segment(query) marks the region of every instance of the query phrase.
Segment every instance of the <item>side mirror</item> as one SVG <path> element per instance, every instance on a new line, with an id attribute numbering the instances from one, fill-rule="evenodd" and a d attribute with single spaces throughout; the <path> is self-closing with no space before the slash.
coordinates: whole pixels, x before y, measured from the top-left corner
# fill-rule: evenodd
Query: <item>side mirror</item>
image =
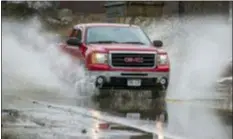
<path id="1" fill-rule="evenodd" d="M 81 46 L 81 44 L 82 44 L 80 40 L 76 38 L 70 38 L 65 42 L 69 45 L 72 45 Z"/>
<path id="2" fill-rule="evenodd" d="M 154 46 L 159 48 L 160 47 L 164 46 L 163 45 L 163 42 L 160 40 L 154 40 L 153 43 Z"/>

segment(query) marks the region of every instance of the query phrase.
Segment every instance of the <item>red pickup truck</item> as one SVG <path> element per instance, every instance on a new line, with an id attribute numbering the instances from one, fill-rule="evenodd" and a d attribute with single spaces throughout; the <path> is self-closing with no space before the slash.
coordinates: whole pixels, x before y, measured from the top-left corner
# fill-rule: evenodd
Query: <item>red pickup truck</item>
<path id="1" fill-rule="evenodd" d="M 169 81 L 169 77 L 170 67 L 168 55 L 162 48 L 163 44 L 160 40 L 151 41 L 144 31 L 139 26 L 127 24 L 101 23 L 89 23 L 85 24 L 79 24 L 74 26 L 66 43 L 62 43 L 61 46 L 63 50 L 84 63 L 85 67 L 89 74 L 95 76 L 95 86 L 99 95 L 107 95 L 110 89 L 123 89 L 152 90 L 152 97 L 165 97 Z"/>

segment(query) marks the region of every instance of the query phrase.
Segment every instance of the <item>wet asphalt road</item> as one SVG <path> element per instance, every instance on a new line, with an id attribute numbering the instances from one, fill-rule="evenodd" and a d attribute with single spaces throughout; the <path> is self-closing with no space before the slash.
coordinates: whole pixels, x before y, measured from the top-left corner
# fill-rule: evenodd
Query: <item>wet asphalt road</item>
<path id="1" fill-rule="evenodd" d="M 23 97 L 8 93 L 4 93 L 3 97 L 2 122 L 2 136 L 12 136 L 12 138 L 22 138 L 27 139 L 36 138 L 41 139 L 48 138 L 66 138 L 70 139 L 77 138 L 84 139 L 88 138 L 101 139 L 115 139 L 119 138 L 140 139 L 197 139 L 228 139 L 232 138 L 232 126 L 231 117 L 226 114 L 223 116 L 217 115 L 216 112 L 211 109 L 207 108 L 205 104 L 198 103 L 175 102 L 171 102 L 158 99 L 151 99 L 147 93 L 139 95 L 128 95 L 131 93 L 117 93 L 116 94 L 106 98 L 86 97 L 71 97 L 73 98 L 51 94 L 46 96 L 46 92 L 41 92 L 38 94 L 28 95 L 25 91 Z M 40 97 L 44 94 L 45 97 Z"/>

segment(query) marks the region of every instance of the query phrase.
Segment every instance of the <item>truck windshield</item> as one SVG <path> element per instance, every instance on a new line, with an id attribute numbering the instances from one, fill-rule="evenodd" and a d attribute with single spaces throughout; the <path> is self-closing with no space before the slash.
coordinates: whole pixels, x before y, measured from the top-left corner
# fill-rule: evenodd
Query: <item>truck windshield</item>
<path id="1" fill-rule="evenodd" d="M 87 35 L 86 42 L 87 44 L 102 43 L 120 43 L 133 44 L 137 44 L 150 45 L 151 43 L 149 39 L 146 35 L 140 28 L 134 27 L 117 27 L 107 26 L 102 27 L 98 26 L 99 27 L 89 27 L 87 30 Z"/>

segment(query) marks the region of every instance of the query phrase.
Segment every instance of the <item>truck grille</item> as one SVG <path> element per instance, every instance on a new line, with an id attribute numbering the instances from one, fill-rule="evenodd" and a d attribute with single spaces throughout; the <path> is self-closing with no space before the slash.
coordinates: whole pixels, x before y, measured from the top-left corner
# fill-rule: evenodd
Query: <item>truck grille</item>
<path id="1" fill-rule="evenodd" d="M 151 68 L 155 66 L 155 54 L 149 53 L 150 54 L 146 53 L 112 53 L 111 56 L 111 63 L 113 67 L 136 67 L 141 68 L 139 67 Z M 136 60 L 141 59 L 138 61 Z M 126 60 L 129 59 L 128 61 Z"/>

